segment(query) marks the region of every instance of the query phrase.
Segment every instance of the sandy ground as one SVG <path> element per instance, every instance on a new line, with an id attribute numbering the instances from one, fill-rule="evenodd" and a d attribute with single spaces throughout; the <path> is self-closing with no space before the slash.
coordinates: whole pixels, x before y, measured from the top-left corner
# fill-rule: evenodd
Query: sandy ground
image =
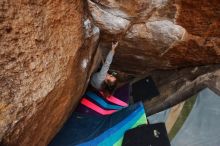
<path id="1" fill-rule="evenodd" d="M 169 133 L 174 125 L 179 116 L 179 114 L 180 114 L 185 103 L 186 102 L 183 102 L 179 104 L 171 108 L 171 109 L 168 116 L 167 120 L 165 124 L 166 124 L 167 132 Z"/>

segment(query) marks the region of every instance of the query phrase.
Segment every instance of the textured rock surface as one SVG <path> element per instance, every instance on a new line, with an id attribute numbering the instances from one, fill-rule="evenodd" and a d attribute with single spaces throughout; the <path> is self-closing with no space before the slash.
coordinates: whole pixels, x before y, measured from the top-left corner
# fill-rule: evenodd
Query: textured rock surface
<path id="1" fill-rule="evenodd" d="M 196 1 L 185 0 L 135 0 L 131 1 L 121 0 L 106 0 L 102 1 L 94 0 L 88 0 L 88 2 L 93 1 L 95 6 L 91 6 L 90 10 L 92 14 L 95 12 L 96 16 L 92 15 L 95 22 L 103 25 L 99 25 L 102 34 L 101 47 L 104 50 L 108 50 L 112 40 L 119 40 L 120 42 L 112 67 L 117 70 L 132 74 L 138 75 L 146 73 L 155 69 L 173 69 L 181 67 L 193 66 L 216 63 L 220 63 L 220 40 L 219 36 L 220 34 L 219 30 L 220 20 L 220 4 L 219 0 L 203 1 L 195 0 Z M 121 32 L 115 29 L 110 29 L 115 25 L 114 21 L 115 17 L 129 21 L 129 24 L 123 23 L 120 28 Z M 98 19 L 101 17 L 107 18 L 107 15 L 111 17 L 107 19 Z M 98 6 L 101 12 L 94 11 Z"/>
<path id="2" fill-rule="evenodd" d="M 89 10 L 93 13 L 90 14 L 96 19 L 96 24 L 97 26 L 102 28 L 102 29 L 116 34 L 122 32 L 124 28 L 128 26 L 130 22 L 127 20 L 120 17 L 116 16 L 111 13 L 107 12 L 103 10 L 97 5 L 93 2 L 92 1 L 88 1 Z"/>
<path id="3" fill-rule="evenodd" d="M 100 50 L 96 50 L 99 37 L 99 28 L 101 29 L 101 39 L 100 47 L 105 55 L 111 45 L 111 41 L 120 41 L 113 63 L 112 68 L 128 74 L 142 75 L 156 69 L 173 69 L 182 67 L 193 66 L 208 64 L 220 63 L 220 4 L 219 0 L 115 0 L 87 0 L 88 4 L 84 5 L 85 1 L 79 0 L 51 0 L 47 1 L 43 0 L 1 0 L 0 3 L 0 140 L 2 145 L 19 145 L 23 146 L 40 145 L 46 145 L 59 129 L 65 120 L 77 104 L 81 95 L 85 89 L 88 83 L 90 75 L 100 61 Z M 98 28 L 94 26 L 88 18 L 83 8 L 87 6 L 91 17 Z M 170 76 L 169 72 L 166 76 Z"/>
<path id="4" fill-rule="evenodd" d="M 99 29 L 92 26 L 89 20 L 85 20 L 83 28 L 83 19 L 84 15 L 83 8 L 83 1 L 79 0 L 64 1 L 56 0 L 52 0 L 48 1 L 40 0 L 31 1 L 27 0 L 18 1 L 14 0 L 1 0 L 0 3 L 0 137 L 1 145 L 32 146 L 41 146 L 46 145 L 55 134 L 76 105 L 88 82 L 88 79 L 91 73 L 91 69 L 97 65 L 92 62 L 98 62 L 98 56 L 95 48 L 99 37 Z M 84 27 L 88 30 L 84 36 Z M 95 55 L 97 57 L 91 58 Z"/>

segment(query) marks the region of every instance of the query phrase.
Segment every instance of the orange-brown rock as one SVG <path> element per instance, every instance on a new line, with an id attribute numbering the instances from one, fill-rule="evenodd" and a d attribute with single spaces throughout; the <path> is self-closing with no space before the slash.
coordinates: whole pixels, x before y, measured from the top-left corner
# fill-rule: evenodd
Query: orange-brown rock
<path id="1" fill-rule="evenodd" d="M 41 0 L 33 0 L 35 1 L 23 0 L 19 1 L 13 0 L 1 0 L 0 3 L 0 137 L 1 145 L 16 146 L 43 146 L 48 144 L 51 139 L 56 133 L 78 102 L 88 82 L 92 70 L 96 65 L 99 60 L 96 49 L 99 36 L 99 29 L 93 26 L 89 20 L 83 20 L 85 14 L 83 8 L 84 5 L 82 0 L 66 0 L 68 1 L 52 0 L 47 1 Z M 83 32 L 87 29 L 87 32 Z"/>
<path id="2" fill-rule="evenodd" d="M 95 23 L 104 25 L 99 25 L 101 32 L 101 48 L 108 51 L 111 41 L 119 41 L 119 47 L 117 50 L 115 58 L 113 62 L 112 68 L 124 72 L 137 75 L 144 74 L 152 70 L 159 69 L 173 69 L 183 67 L 200 65 L 220 63 L 220 40 L 219 36 L 220 14 L 220 5 L 219 0 L 203 1 L 195 0 L 196 1 L 185 0 L 152 0 L 148 1 L 142 0 L 127 1 L 107 0 L 102 1 L 92 0 L 87 0 L 94 2 L 96 7 L 99 7 L 105 15 L 96 11 L 96 15 L 93 15 L 94 11 L 90 10 Z M 121 22 L 125 25 L 121 25 L 120 30 L 111 29 L 114 25 L 114 17 L 124 20 L 129 21 L 129 24 Z M 112 17 L 105 19 L 107 15 Z M 103 18 L 102 20 L 98 18 Z"/>
<path id="3" fill-rule="evenodd" d="M 220 4 L 219 0 L 120 0 L 87 0 L 87 4 L 81 0 L 67 0 L 63 1 L 59 0 L 22 0 L 18 1 L 14 0 L 1 0 L 0 3 L 0 141 L 0 145 L 33 146 L 38 145 L 42 146 L 47 145 L 76 106 L 88 83 L 90 75 L 100 61 L 100 51 L 104 54 L 110 49 L 111 41 L 119 41 L 119 47 L 118 47 L 111 67 L 126 74 L 137 75 L 141 75 L 157 69 L 173 69 L 190 66 L 194 66 L 220 63 Z M 101 50 L 96 49 L 99 41 L 99 29 L 101 30 L 100 45 Z M 89 10 L 89 16 L 86 14 Z"/>
<path id="4" fill-rule="evenodd" d="M 178 0 L 177 3 L 178 12 L 177 23 L 185 28 L 186 28 L 189 33 L 197 36 L 206 37 L 220 37 L 220 1 L 218 0 L 208 0 L 210 1 L 202 0 L 197 0 L 193 1 L 189 0 Z"/>

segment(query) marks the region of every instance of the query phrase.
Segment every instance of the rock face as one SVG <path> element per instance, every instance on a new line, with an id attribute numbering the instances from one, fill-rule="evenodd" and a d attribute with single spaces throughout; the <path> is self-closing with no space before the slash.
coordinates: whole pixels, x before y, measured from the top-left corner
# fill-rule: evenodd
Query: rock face
<path id="1" fill-rule="evenodd" d="M 87 0 L 87 2 L 82 0 L 67 0 L 63 1 L 59 0 L 23 0 L 19 1 L 13 0 L 1 0 L 0 3 L 0 145 L 33 146 L 37 145 L 42 146 L 47 145 L 76 106 L 88 83 L 91 74 L 97 66 L 101 59 L 101 52 L 103 56 L 110 47 L 112 41 L 120 41 L 113 61 L 112 68 L 124 73 L 138 76 L 149 72 L 156 69 L 174 69 L 182 67 L 220 63 L 220 4 L 219 0 L 112 0 Z M 101 33 L 99 47 L 102 49 L 97 49 L 99 38 L 99 33 Z"/>
<path id="2" fill-rule="evenodd" d="M 81 95 L 85 89 L 92 70 L 96 66 L 99 59 L 96 50 L 99 37 L 99 29 L 93 26 L 88 19 L 84 19 L 83 1 L 79 0 L 66 1 L 54 0 L 49 1 L 39 0 L 30 1 L 26 0 L 19 1 L 13 0 L 1 0 L 0 3 L 0 141 L 0 145 L 33 146 L 41 146 L 46 145 L 56 133 L 78 102 Z M 83 31 L 87 28 L 87 32 Z"/>
<path id="3" fill-rule="evenodd" d="M 99 0 L 87 0 L 92 18 L 94 19 L 95 24 L 99 26 L 101 30 L 101 47 L 106 53 L 110 46 L 112 41 L 120 41 L 112 67 L 113 69 L 131 74 L 140 75 L 156 69 L 173 69 L 183 67 L 201 65 L 207 64 L 220 63 L 220 33 L 219 29 L 220 21 L 220 4 L 219 0 L 214 0 L 208 1 L 172 0 L 109 0 L 97 1 Z"/>

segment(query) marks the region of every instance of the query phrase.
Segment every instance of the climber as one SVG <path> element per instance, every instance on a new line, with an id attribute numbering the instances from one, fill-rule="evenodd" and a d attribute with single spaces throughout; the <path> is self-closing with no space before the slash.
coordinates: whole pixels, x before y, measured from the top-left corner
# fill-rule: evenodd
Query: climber
<path id="1" fill-rule="evenodd" d="M 91 78 L 91 83 L 92 87 L 103 92 L 105 98 L 106 97 L 111 96 L 114 91 L 116 87 L 116 83 L 117 81 L 116 77 L 117 73 L 115 72 L 110 72 L 109 69 L 110 66 L 115 52 L 116 47 L 118 46 L 118 42 L 114 43 L 112 43 L 112 47 L 109 53 L 108 54 L 106 59 L 103 65 L 102 66 L 100 71 L 93 74 Z"/>

